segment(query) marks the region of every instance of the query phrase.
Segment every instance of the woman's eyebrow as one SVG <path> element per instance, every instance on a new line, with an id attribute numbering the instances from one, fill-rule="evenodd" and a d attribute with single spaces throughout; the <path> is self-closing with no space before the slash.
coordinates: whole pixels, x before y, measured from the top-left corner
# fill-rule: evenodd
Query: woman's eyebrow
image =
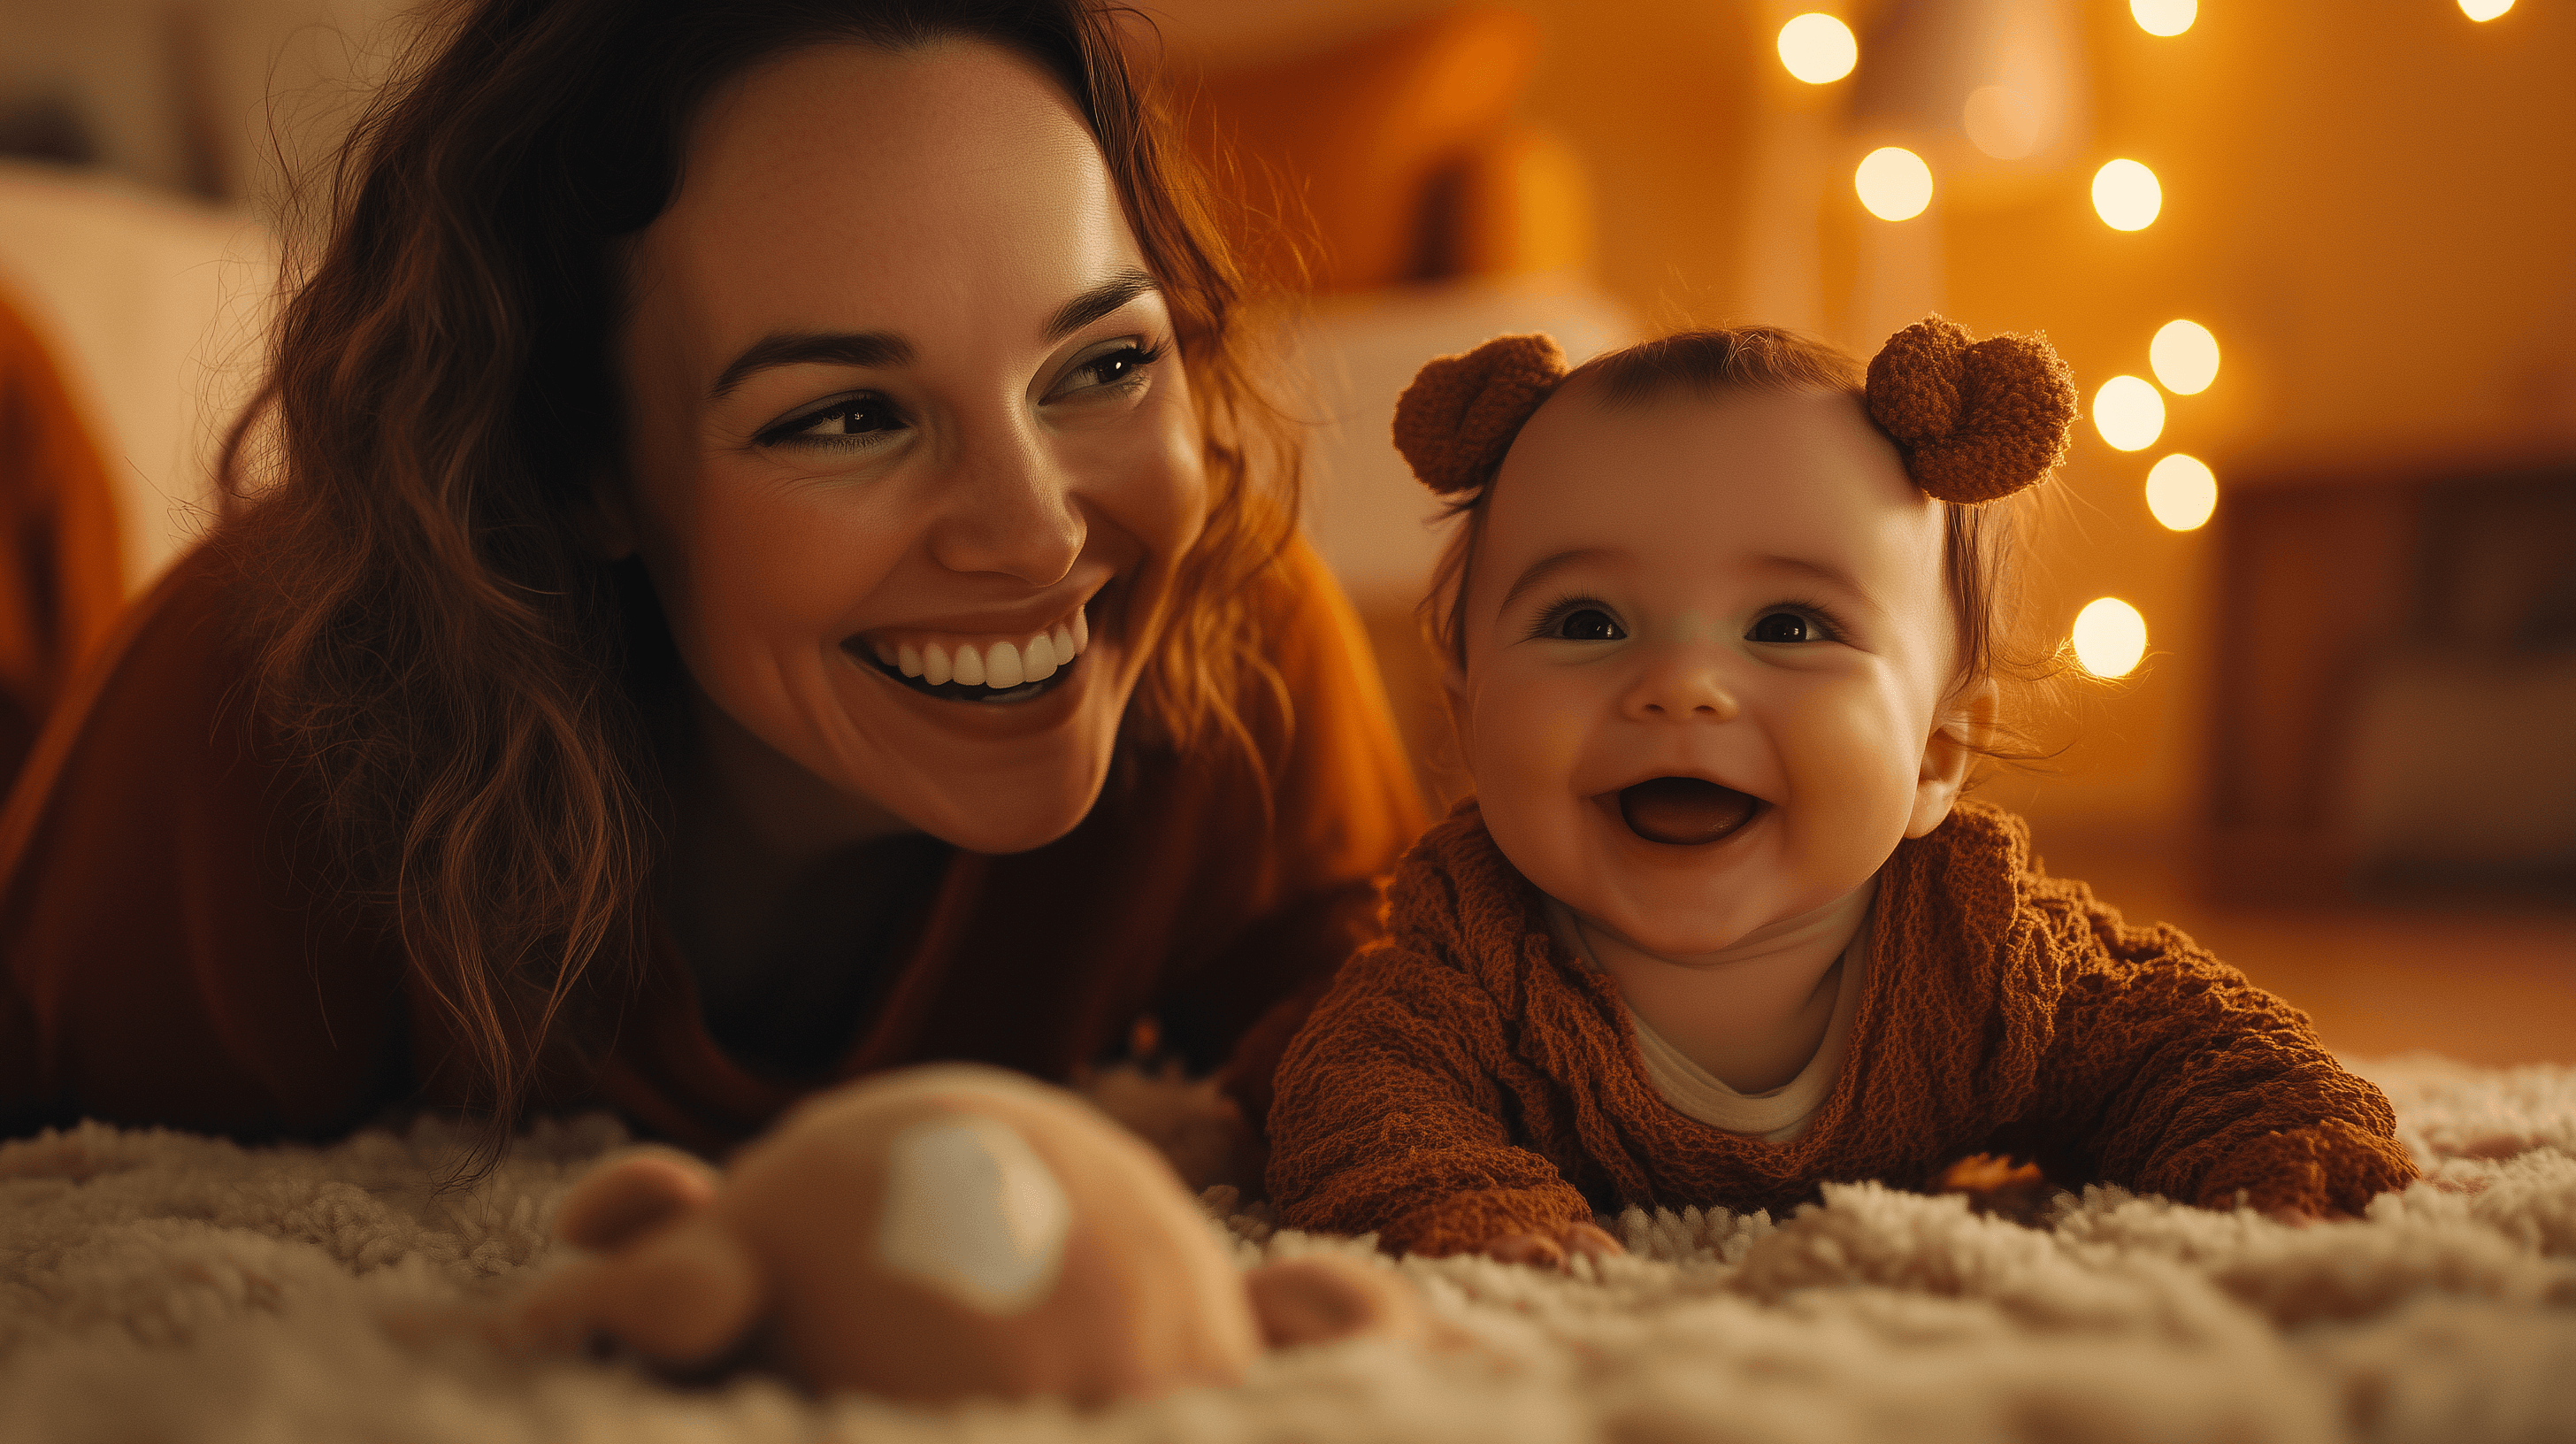
<path id="1" fill-rule="evenodd" d="M 869 332 L 865 333 L 773 333 L 744 350 L 721 372 L 711 392 L 712 399 L 721 400 L 753 373 L 779 366 L 818 362 L 868 368 L 898 366 L 908 363 L 915 353 L 909 341 L 892 333 Z"/>
<path id="2" fill-rule="evenodd" d="M 1160 291 L 1159 283 L 1143 269 L 1130 267 L 1121 270 L 1102 282 L 1074 297 L 1057 310 L 1044 329 L 1044 340 L 1052 343 L 1113 312 L 1140 296 Z"/>

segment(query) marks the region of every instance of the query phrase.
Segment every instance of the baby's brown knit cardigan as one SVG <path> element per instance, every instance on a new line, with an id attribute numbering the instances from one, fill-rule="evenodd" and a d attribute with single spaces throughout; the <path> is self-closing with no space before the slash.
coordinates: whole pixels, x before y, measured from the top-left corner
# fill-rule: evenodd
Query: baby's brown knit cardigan
<path id="1" fill-rule="evenodd" d="M 1546 928 L 1539 895 L 1498 852 L 1471 803 L 1427 834 L 1401 862 L 1389 888 L 1386 936 L 1348 962 L 1285 1055 L 1272 1112 L 1269 1187 L 1289 1227 L 1379 1235 L 1385 1246 L 1429 1254 L 1474 1251 L 1515 1232 L 1550 1235 L 1622 1205 L 1787 1210 L 1837 1179 L 1921 1185 L 1958 1157 L 1984 1151 L 2034 1159 L 2061 1185 L 2100 1180 L 2205 1206 L 2358 1213 L 2372 1196 L 2416 1177 L 2381 1092 L 2338 1067 L 2301 1015 L 2167 926 L 2130 927 L 2079 884 L 2047 877 L 2030 857 L 2025 826 L 2006 813 L 1964 800 L 1934 833 L 1902 843 L 1882 871 L 1854 1036 L 1839 1078 L 1804 1136 L 1779 1144 L 1714 1129 L 1672 1110 L 1648 1080 L 1616 985 L 1572 959 Z"/>

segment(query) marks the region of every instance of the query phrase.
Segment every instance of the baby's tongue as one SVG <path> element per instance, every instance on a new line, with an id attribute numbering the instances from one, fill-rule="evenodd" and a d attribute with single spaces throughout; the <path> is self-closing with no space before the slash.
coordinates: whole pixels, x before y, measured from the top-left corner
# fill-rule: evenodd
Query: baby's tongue
<path id="1" fill-rule="evenodd" d="M 1673 845 L 1696 845 L 1717 841 L 1739 829 L 1754 816 L 1762 804 L 1754 797 L 1701 779 L 1669 776 L 1652 779 L 1621 790 L 1619 797 L 1621 815 L 1631 830 L 1649 841 Z"/>

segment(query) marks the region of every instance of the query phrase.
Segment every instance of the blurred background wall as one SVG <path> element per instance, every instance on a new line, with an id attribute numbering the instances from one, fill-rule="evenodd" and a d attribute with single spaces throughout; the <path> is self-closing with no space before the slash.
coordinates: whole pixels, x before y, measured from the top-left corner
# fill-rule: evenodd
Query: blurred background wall
<path id="1" fill-rule="evenodd" d="M 1980 332 L 2043 329 L 2076 370 L 2088 414 L 2053 496 L 2030 516 L 2029 621 L 2043 649 L 2078 639 L 2104 675 L 2028 718 L 2053 761 L 1993 777 L 1988 793 L 2028 814 L 2050 859 L 2139 911 L 2175 918 L 2313 1008 L 2342 1045 L 2382 1052 L 2417 1041 L 2498 1061 L 2576 1053 L 2576 551 L 2576 17 L 2565 3 L 2487 0 L 1841 0 L 1823 13 L 1770 0 L 1147 0 L 1137 43 L 1160 51 L 1256 260 L 1298 298 L 1283 314 L 1283 379 L 1315 430 L 1309 525 L 1367 617 L 1430 792 L 1454 793 L 1432 667 L 1410 623 L 1440 533 L 1385 437 L 1394 395 L 1421 360 L 1507 330 L 1550 329 L 1579 357 L 1678 325 L 1765 321 L 1811 329 L 1866 355 L 1894 328 L 1937 308 Z M 138 586 L 186 536 L 210 430 L 238 399 L 267 296 L 286 178 L 327 148 L 408 29 L 389 0 L 0 0 L 1 281 L 58 334 L 127 486 L 129 580 Z M 2177 320 L 2216 342 L 2214 379 L 2153 344 Z M 2104 598 L 2144 625 L 2142 651 L 2076 626 Z"/>

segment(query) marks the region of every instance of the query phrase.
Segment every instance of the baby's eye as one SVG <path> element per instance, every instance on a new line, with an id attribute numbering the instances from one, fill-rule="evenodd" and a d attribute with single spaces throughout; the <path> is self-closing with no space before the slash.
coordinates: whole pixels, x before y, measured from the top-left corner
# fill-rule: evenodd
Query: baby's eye
<path id="1" fill-rule="evenodd" d="M 1560 639 L 1590 641 L 1612 641 L 1624 639 L 1626 635 L 1612 616 L 1604 610 L 1592 607 L 1580 607 L 1567 612 L 1558 618 L 1546 635 Z"/>
<path id="2" fill-rule="evenodd" d="M 1804 616 L 1792 611 L 1775 611 L 1764 614 L 1753 625 L 1748 635 L 1750 640 L 1762 643 L 1781 644 L 1801 643 L 1822 639 L 1822 630 Z"/>

